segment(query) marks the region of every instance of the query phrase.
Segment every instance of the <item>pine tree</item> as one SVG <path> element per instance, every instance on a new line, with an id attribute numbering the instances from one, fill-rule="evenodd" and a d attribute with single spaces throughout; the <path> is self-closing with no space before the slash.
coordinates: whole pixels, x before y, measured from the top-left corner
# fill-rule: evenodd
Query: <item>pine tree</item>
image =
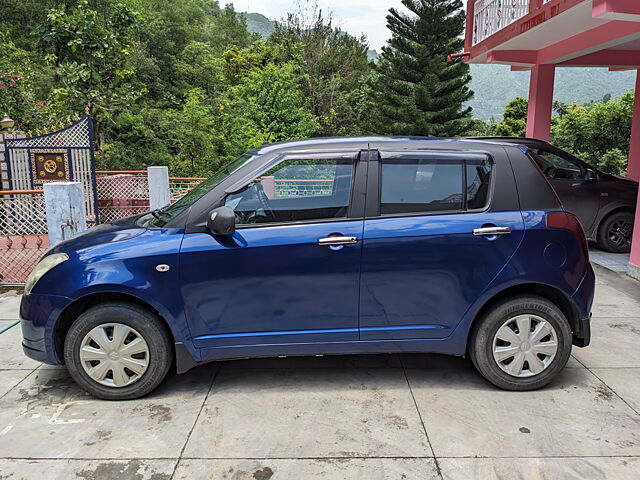
<path id="1" fill-rule="evenodd" d="M 467 85 L 470 81 L 469 66 L 459 58 L 447 63 L 447 55 L 462 51 L 465 17 L 461 0 L 402 0 L 402 4 L 413 14 L 405 14 L 392 7 L 387 17 L 387 25 L 393 35 L 383 50 L 378 67 L 381 117 L 382 123 L 380 129 L 388 134 L 404 135 L 453 136 L 464 134 L 470 124 L 471 107 L 463 108 L 463 103 L 472 97 L 473 93 Z"/>

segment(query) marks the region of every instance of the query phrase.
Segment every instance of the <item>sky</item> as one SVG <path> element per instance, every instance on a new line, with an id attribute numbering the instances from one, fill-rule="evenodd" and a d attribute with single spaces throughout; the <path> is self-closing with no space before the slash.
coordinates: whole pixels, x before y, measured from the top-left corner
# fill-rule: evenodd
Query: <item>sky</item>
<path id="1" fill-rule="evenodd" d="M 386 27 L 386 15 L 390 7 L 403 8 L 399 0 L 318 0 L 319 6 L 325 11 L 332 11 L 334 22 L 337 26 L 351 34 L 358 36 L 364 32 L 368 40 L 370 48 L 379 51 L 391 34 Z M 285 16 L 287 12 L 294 12 L 298 10 L 298 3 L 294 0 L 230 0 L 236 11 L 260 13 L 271 19 L 277 20 Z"/>

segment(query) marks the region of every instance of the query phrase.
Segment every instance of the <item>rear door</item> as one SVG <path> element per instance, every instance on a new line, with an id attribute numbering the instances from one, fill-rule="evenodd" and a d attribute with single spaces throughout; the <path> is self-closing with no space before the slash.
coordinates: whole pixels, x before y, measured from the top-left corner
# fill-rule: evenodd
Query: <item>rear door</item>
<path id="1" fill-rule="evenodd" d="M 364 238 L 360 302 L 360 340 L 427 338 L 443 338 L 450 334 L 467 310 L 504 266 L 522 240 L 524 226 L 515 191 L 513 174 L 506 158 L 497 164 L 489 154 L 434 151 L 404 152 L 381 152 L 370 163 Z M 497 191 L 515 199 L 512 211 L 492 201 Z M 492 204 L 499 208 L 493 211 Z"/>

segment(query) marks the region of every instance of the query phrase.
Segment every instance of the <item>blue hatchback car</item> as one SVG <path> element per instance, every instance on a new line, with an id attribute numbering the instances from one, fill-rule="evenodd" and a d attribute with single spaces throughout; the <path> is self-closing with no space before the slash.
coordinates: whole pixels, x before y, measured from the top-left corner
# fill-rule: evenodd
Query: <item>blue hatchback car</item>
<path id="1" fill-rule="evenodd" d="M 527 155 L 527 147 L 482 140 L 371 137 L 318 139 L 266 145 L 246 154 L 172 205 L 112 224 L 103 224 L 50 250 L 28 279 L 21 307 L 24 352 L 30 357 L 51 364 L 66 364 L 71 376 L 90 393 L 104 399 L 130 399 L 149 393 L 163 380 L 174 360 L 179 374 L 204 362 L 251 357 L 400 352 L 431 352 L 470 357 L 481 374 L 498 387 L 510 390 L 531 390 L 547 384 L 565 366 L 573 345 L 584 348 L 590 341 L 590 314 L 595 284 L 584 234 L 576 217 L 566 212 L 538 166 Z"/>

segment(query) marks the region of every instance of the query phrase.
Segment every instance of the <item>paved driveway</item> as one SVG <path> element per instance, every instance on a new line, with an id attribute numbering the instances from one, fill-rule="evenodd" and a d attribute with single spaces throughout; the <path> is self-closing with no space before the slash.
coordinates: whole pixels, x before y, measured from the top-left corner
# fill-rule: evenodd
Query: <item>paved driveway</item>
<path id="1" fill-rule="evenodd" d="M 98 402 L 75 386 L 63 368 L 46 367 L 25 358 L 20 351 L 20 328 L 13 327 L 0 335 L 0 479 L 129 479 L 134 480 L 275 479 L 474 479 L 485 478 L 640 479 L 640 283 L 597 266 L 598 289 L 593 322 L 593 344 L 587 349 L 575 349 L 567 369 L 551 386 L 534 393 L 501 392 L 483 381 L 466 360 L 432 355 L 396 355 L 271 359 L 225 362 L 199 367 L 182 376 L 170 375 L 160 388 L 147 398 L 128 402 Z M 0 296 L 0 330 L 10 325 L 17 315 L 17 297 Z"/>

